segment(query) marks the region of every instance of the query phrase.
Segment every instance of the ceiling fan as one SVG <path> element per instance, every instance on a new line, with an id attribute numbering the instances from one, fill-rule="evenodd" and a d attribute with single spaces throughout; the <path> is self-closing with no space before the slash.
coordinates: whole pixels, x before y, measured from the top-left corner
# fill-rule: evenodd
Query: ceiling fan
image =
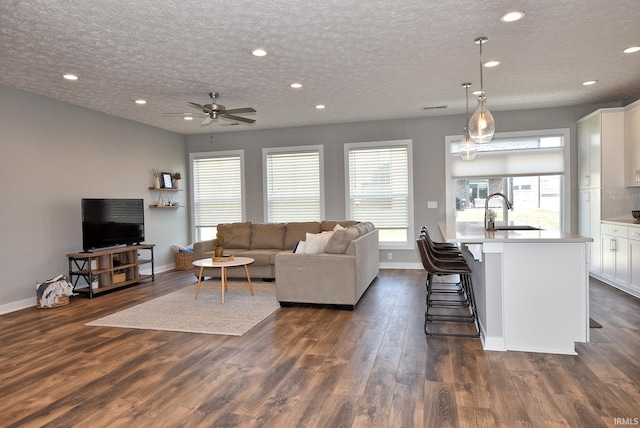
<path id="1" fill-rule="evenodd" d="M 188 102 L 189 105 L 201 112 L 197 117 L 204 117 L 200 124 L 202 126 L 208 125 L 219 118 L 227 119 L 232 121 L 241 122 L 247 124 L 251 124 L 255 122 L 255 120 L 239 116 L 236 114 L 251 113 L 255 113 L 256 109 L 249 107 L 226 110 L 225 106 L 217 103 L 217 99 L 219 95 L 217 92 L 210 92 L 211 103 L 203 105 L 196 103 Z M 181 114 L 168 113 L 168 115 L 190 116 L 187 112 L 186 114 L 180 113 Z"/>

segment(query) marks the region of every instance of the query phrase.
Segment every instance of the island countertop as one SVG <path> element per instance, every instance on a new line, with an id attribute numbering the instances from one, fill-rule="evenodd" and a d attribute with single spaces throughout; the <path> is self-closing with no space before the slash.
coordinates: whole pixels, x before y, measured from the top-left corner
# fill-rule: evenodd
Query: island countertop
<path id="1" fill-rule="evenodd" d="M 443 222 L 438 225 L 445 242 L 464 243 L 485 243 L 498 242 L 507 243 L 511 242 L 516 243 L 577 243 L 592 242 L 594 238 L 563 232 L 556 230 L 507 230 L 487 231 L 481 222 L 461 222 L 455 223 Z"/>

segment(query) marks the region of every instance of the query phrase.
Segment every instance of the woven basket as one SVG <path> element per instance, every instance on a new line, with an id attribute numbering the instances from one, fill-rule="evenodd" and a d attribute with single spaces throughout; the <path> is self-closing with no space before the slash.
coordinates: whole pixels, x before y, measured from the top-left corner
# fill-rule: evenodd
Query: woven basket
<path id="1" fill-rule="evenodd" d="M 69 296 L 63 295 L 59 297 L 58 302 L 53 304 L 50 306 L 41 306 L 40 301 L 41 300 L 37 299 L 37 306 L 35 307 L 45 309 L 59 307 L 68 305 L 70 301 Z"/>
<path id="2" fill-rule="evenodd" d="M 176 252 L 175 255 L 176 260 L 175 265 L 175 270 L 181 271 L 185 270 L 189 270 L 193 268 L 193 253 Z"/>

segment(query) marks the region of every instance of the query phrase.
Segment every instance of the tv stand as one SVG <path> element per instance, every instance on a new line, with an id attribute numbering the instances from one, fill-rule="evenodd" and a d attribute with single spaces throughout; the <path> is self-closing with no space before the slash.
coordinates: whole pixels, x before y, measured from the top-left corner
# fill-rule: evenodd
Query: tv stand
<path id="1" fill-rule="evenodd" d="M 73 285 L 75 293 L 87 295 L 91 299 L 95 295 L 125 287 L 148 279 L 155 280 L 153 250 L 155 244 L 138 244 L 122 247 L 67 254 L 69 266 L 69 277 Z M 140 274 L 140 266 L 150 264 L 151 274 Z M 95 277 L 99 278 L 98 288 L 93 289 L 91 285 Z M 82 286 L 81 277 L 87 288 L 77 288 L 78 284 Z M 140 252 L 148 253 L 141 259 Z"/>

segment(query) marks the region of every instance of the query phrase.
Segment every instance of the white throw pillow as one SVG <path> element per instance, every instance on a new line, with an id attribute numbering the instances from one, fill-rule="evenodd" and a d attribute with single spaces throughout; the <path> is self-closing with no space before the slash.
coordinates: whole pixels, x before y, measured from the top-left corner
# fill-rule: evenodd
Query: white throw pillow
<path id="1" fill-rule="evenodd" d="M 304 252 L 308 254 L 315 254 L 324 253 L 326 247 L 328 243 L 334 232 L 330 231 L 331 232 L 323 232 L 318 234 L 306 233 L 306 243 L 304 248 Z"/>
<path id="2" fill-rule="evenodd" d="M 305 241 L 299 241 L 293 251 L 293 253 L 297 254 L 298 253 L 304 253 L 305 245 L 306 245 Z"/>
<path id="3" fill-rule="evenodd" d="M 336 225 L 333 230 L 334 231 L 346 229 L 344 227 L 339 224 L 336 224 Z"/>

